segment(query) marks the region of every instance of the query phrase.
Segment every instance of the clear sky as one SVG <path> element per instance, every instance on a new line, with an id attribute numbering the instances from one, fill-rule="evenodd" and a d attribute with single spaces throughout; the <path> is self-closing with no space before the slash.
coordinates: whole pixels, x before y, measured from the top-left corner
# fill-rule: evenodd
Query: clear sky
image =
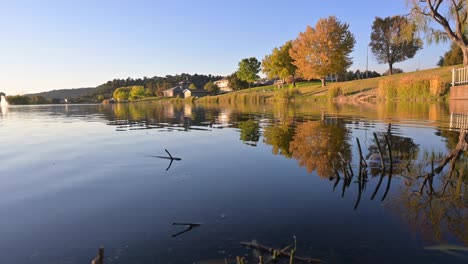
<path id="1" fill-rule="evenodd" d="M 66 88 L 93 87 L 115 78 L 164 76 L 168 74 L 191 73 L 226 75 L 235 71 L 238 63 L 242 58 L 254 56 L 260 60 L 274 48 L 294 38 L 309 25 L 314 26 L 319 18 L 335 15 L 340 21 L 348 23 L 356 38 L 355 51 L 351 54 L 355 61 L 351 69 L 365 70 L 367 47 L 374 18 L 409 13 L 404 0 L 293 0 L 287 1 L 265 0 L 203 0 L 195 1 L 171 0 L 133 1 L 83 0 L 78 1 L 54 0 L 0 0 L 0 90 L 9 94 L 17 94 Z M 448 49 L 448 44 L 427 45 L 412 59 L 394 66 L 408 71 L 435 67 L 439 57 Z M 369 52 L 369 70 L 386 71 L 387 65 L 378 65 Z"/>

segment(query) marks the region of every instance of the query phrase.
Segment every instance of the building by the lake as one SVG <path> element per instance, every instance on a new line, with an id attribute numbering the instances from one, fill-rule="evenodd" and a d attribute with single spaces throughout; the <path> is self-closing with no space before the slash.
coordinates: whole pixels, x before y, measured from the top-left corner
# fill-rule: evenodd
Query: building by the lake
<path id="1" fill-rule="evenodd" d="M 223 79 L 213 82 L 219 87 L 221 93 L 226 93 L 231 92 L 234 90 L 229 86 L 229 82 L 227 78 L 223 78 Z"/>

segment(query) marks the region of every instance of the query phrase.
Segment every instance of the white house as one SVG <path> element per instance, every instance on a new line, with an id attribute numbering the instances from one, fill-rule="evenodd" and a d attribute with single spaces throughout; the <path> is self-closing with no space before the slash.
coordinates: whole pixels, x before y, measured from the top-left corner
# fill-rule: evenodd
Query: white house
<path id="1" fill-rule="evenodd" d="M 223 93 L 233 92 L 232 91 L 234 90 L 229 86 L 229 82 L 227 78 L 223 78 L 223 79 L 213 82 L 220 88 L 220 92 Z"/>

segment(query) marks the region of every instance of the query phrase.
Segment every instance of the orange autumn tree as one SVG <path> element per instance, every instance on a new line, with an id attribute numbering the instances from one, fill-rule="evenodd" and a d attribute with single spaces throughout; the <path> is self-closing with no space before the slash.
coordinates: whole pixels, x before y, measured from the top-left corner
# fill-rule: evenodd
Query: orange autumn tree
<path id="1" fill-rule="evenodd" d="M 326 85 L 325 80 L 327 76 L 343 72 L 352 65 L 352 61 L 349 55 L 353 50 L 355 43 L 354 35 L 349 30 L 349 25 L 345 23 L 341 23 L 336 17 L 332 16 L 319 20 L 314 28 L 308 26 L 305 32 L 301 32 L 298 37 L 294 40 L 290 51 L 290 55 L 297 67 L 297 73 L 307 79 L 319 78 L 322 82 L 322 86 Z"/>

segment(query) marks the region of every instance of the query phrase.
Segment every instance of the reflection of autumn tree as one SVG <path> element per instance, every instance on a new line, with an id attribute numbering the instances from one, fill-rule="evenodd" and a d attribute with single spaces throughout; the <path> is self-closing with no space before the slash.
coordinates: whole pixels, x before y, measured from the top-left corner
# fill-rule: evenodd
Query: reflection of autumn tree
<path id="1" fill-rule="evenodd" d="M 239 123 L 240 135 L 240 140 L 241 140 L 248 145 L 255 146 L 256 146 L 260 136 L 260 128 L 258 123 L 251 119 L 252 120 L 243 121 Z"/>
<path id="2" fill-rule="evenodd" d="M 351 151 L 349 141 L 349 133 L 343 121 L 339 119 L 333 120 L 317 121 L 310 121 L 298 125 L 296 129 L 296 133 L 290 145 L 290 151 L 293 157 L 298 160 L 300 166 L 305 166 L 309 172 L 316 170 L 318 175 L 322 177 L 328 177 L 334 174 L 333 165 L 337 169 L 341 169 L 341 165 L 339 153 L 343 154 L 344 159 L 351 160 Z"/>
<path id="3" fill-rule="evenodd" d="M 264 142 L 269 145 L 273 146 L 272 152 L 276 155 L 280 154 L 288 158 L 291 158 L 290 143 L 293 139 L 294 133 L 294 128 L 292 124 L 282 123 L 277 123 L 265 128 L 264 135 Z"/>

